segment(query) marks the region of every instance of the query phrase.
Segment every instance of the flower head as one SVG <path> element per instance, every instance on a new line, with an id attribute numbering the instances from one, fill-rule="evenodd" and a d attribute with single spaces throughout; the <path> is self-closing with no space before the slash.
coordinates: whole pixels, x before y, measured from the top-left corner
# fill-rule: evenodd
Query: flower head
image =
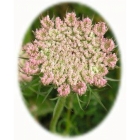
<path id="1" fill-rule="evenodd" d="M 99 22 L 99 23 L 94 25 L 93 30 L 96 35 L 100 37 L 101 37 L 106 33 L 107 29 L 107 28 L 104 22 Z"/>
<path id="2" fill-rule="evenodd" d="M 38 66 L 33 64 L 34 63 L 32 63 L 28 61 L 27 61 L 24 66 L 23 69 L 23 70 L 27 75 L 31 75 L 36 74 L 39 70 Z"/>
<path id="3" fill-rule="evenodd" d="M 111 54 L 109 54 L 104 60 L 104 64 L 110 68 L 114 68 L 115 67 L 118 60 L 118 59 L 115 53 Z"/>
<path id="4" fill-rule="evenodd" d="M 87 88 L 86 83 L 82 82 L 79 82 L 79 84 L 78 82 L 76 86 L 75 84 L 72 88 L 72 90 L 80 95 L 84 94 L 85 93 Z"/>
<path id="5" fill-rule="evenodd" d="M 42 27 L 48 29 L 53 28 L 54 24 L 54 23 L 50 18 L 48 14 L 47 16 L 43 18 L 40 22 L 41 22 Z"/>
<path id="6" fill-rule="evenodd" d="M 59 94 L 59 96 L 67 96 L 70 92 L 70 86 L 66 84 L 61 85 L 60 88 L 59 86 L 57 90 Z"/>
<path id="7" fill-rule="evenodd" d="M 38 51 L 38 47 L 32 44 L 33 43 L 28 43 L 23 47 L 23 51 L 24 49 L 25 51 L 29 56 L 33 57 L 37 55 Z"/>
<path id="8" fill-rule="evenodd" d="M 110 52 L 114 49 L 115 45 L 113 40 L 111 39 L 103 39 L 101 46 L 101 48 L 105 53 L 109 53 Z"/>
<path id="9" fill-rule="evenodd" d="M 41 28 L 36 30 L 34 33 L 35 35 L 35 40 L 31 43 L 27 43 L 23 48 L 23 50 L 27 55 L 29 59 L 25 63 L 22 69 L 26 75 L 31 76 L 29 75 L 34 75 L 37 73 L 44 75 L 40 78 L 43 85 L 47 85 L 51 84 L 55 85 L 60 96 L 66 96 L 72 91 L 76 92 L 77 94 L 82 95 L 86 92 L 87 88 L 87 84 L 94 85 L 98 87 L 104 87 L 108 81 L 103 77 L 108 73 L 110 68 L 114 68 L 118 60 L 116 55 L 112 52 L 114 48 L 115 44 L 112 39 L 108 39 L 104 38 L 104 34 L 106 33 L 107 29 L 105 22 L 99 22 L 98 24 L 92 25 L 92 21 L 89 17 L 81 19 L 77 18 L 74 12 L 71 13 L 67 13 L 63 21 L 59 16 L 52 20 L 49 16 L 42 18 L 41 23 Z"/>
<path id="10" fill-rule="evenodd" d="M 66 14 L 65 23 L 69 26 L 75 26 L 77 20 L 76 15 L 73 11 L 72 13 L 68 13 Z"/>
<path id="11" fill-rule="evenodd" d="M 49 73 L 45 73 L 43 77 L 41 77 L 41 82 L 44 84 L 42 85 L 47 85 L 51 83 L 52 82 L 54 78 L 53 74 L 48 72 Z"/>
<path id="12" fill-rule="evenodd" d="M 107 82 L 107 80 L 100 76 L 94 76 L 94 82 L 95 86 L 99 87 L 100 88 L 105 86 Z"/>

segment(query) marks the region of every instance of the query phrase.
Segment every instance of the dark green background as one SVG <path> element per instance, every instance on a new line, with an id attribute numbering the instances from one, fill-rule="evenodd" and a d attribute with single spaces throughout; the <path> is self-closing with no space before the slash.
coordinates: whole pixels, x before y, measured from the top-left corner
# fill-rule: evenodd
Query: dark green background
<path id="1" fill-rule="evenodd" d="M 116 98 L 119 86 L 119 82 L 117 82 L 107 81 L 110 86 L 106 86 L 105 88 L 100 89 L 94 88 L 98 93 L 103 103 L 107 109 L 107 111 L 106 111 L 98 104 L 96 100 L 92 96 L 90 103 L 86 109 L 86 103 L 81 103 L 84 110 L 84 111 L 81 110 L 77 101 L 74 94 L 71 94 L 67 99 L 67 103 L 64 109 L 58 122 L 57 129 L 58 133 L 62 135 L 67 133 L 71 136 L 82 134 L 94 128 L 101 123 L 108 113 L 113 105 Z M 79 17 L 82 19 L 83 16 L 86 17 L 93 19 L 93 24 L 101 21 L 105 21 L 107 24 L 109 28 L 108 32 L 106 33 L 105 37 L 109 38 L 113 38 L 116 44 L 118 46 L 116 39 L 107 22 L 95 11 L 84 5 L 76 3 L 61 3 L 59 4 L 49 8 L 40 14 L 33 22 L 27 31 L 23 40 L 23 45 L 34 40 L 35 39 L 32 31 L 36 31 L 36 28 L 40 28 L 40 21 L 41 17 L 46 16 L 48 13 L 51 18 L 54 16 L 58 16 L 63 19 L 67 11 L 68 12 L 75 12 L 78 18 Z M 42 103 L 44 96 L 37 95 L 38 88 L 38 82 L 30 83 L 28 83 L 28 86 L 24 87 L 25 83 L 21 82 L 20 84 L 22 93 L 23 94 L 23 98 L 30 112 L 36 120 L 38 122 L 47 129 L 49 129 L 49 126 L 56 100 L 51 100 L 49 99 L 57 97 L 57 91 L 54 89 L 46 100 Z M 119 52 L 117 47 L 117 48 L 113 51 L 117 53 L 119 60 L 117 63 L 118 68 L 114 69 L 116 70 L 111 70 L 107 76 L 111 78 L 118 79 L 120 79 L 120 57 Z M 79 98 L 83 101 L 87 103 L 88 97 L 88 93 L 87 93 Z M 47 91 L 47 87 L 41 86 L 41 91 Z"/>

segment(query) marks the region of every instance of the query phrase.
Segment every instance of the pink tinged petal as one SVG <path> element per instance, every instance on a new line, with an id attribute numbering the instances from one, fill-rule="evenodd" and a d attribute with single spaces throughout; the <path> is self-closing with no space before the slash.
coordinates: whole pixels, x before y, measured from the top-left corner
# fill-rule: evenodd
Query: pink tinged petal
<path id="1" fill-rule="evenodd" d="M 101 45 L 101 49 L 106 53 L 108 53 L 112 51 L 115 47 L 114 41 L 111 39 L 103 39 Z"/>
<path id="2" fill-rule="evenodd" d="M 86 91 L 87 87 L 85 83 L 83 82 L 79 82 L 78 84 L 73 86 L 72 88 L 74 92 L 78 93 L 79 95 L 83 95 Z"/>
<path id="3" fill-rule="evenodd" d="M 46 58 L 39 53 L 34 57 L 30 57 L 30 62 L 34 64 L 35 65 L 39 65 L 43 63 L 44 61 L 45 63 Z"/>
<path id="4" fill-rule="evenodd" d="M 35 39 L 34 41 L 34 45 L 35 43 L 38 47 L 38 48 L 42 49 L 46 48 L 46 44 L 44 42 L 40 41 L 39 41 Z"/>
<path id="5" fill-rule="evenodd" d="M 24 66 L 23 69 L 23 70 L 27 75 L 31 75 L 36 74 L 39 70 L 38 66 L 36 65 L 35 65 L 29 61 L 27 61 Z"/>
<path id="6" fill-rule="evenodd" d="M 44 28 L 39 28 L 41 29 L 36 29 L 35 34 L 36 39 L 41 40 L 42 41 L 47 40 L 48 34 L 46 29 Z"/>
<path id="7" fill-rule="evenodd" d="M 85 34 L 89 34 L 91 30 L 92 24 L 91 18 L 90 20 L 87 16 L 87 18 L 84 18 L 80 23 L 80 27 L 83 32 L 85 32 Z M 87 37 L 87 39 L 88 39 L 88 38 Z"/>
<path id="8" fill-rule="evenodd" d="M 97 36 L 101 37 L 106 33 L 107 29 L 106 24 L 103 22 L 99 22 L 99 23 L 94 25 L 93 30 L 93 31 Z"/>
<path id="9" fill-rule="evenodd" d="M 49 72 L 48 72 L 44 74 L 42 78 L 41 76 L 41 81 L 43 84 L 44 85 L 49 85 L 51 82 L 52 84 L 52 82 L 54 78 L 54 77 L 53 73 Z"/>
<path id="10" fill-rule="evenodd" d="M 109 54 L 104 60 L 104 64 L 109 67 L 112 68 L 114 68 L 115 67 L 118 60 L 118 59 L 115 53 L 111 54 Z"/>
<path id="11" fill-rule="evenodd" d="M 76 15 L 73 11 L 72 13 L 68 13 L 66 14 L 65 23 L 69 26 L 75 26 L 76 23 L 77 25 L 77 20 Z"/>
<path id="12" fill-rule="evenodd" d="M 33 43 L 27 43 L 23 48 L 23 49 L 29 56 L 34 57 L 38 52 L 38 47 L 37 46 L 32 44 Z"/>
<path id="13" fill-rule="evenodd" d="M 59 96 L 67 96 L 70 92 L 70 86 L 66 84 L 61 85 L 60 88 L 59 86 L 57 90 L 59 94 Z"/>
<path id="14" fill-rule="evenodd" d="M 92 83 L 96 86 L 100 88 L 105 86 L 107 82 L 107 80 L 100 76 L 94 76 L 94 83 Z"/>
<path id="15" fill-rule="evenodd" d="M 99 47 L 101 45 L 102 39 L 103 38 L 97 37 L 95 38 L 93 38 L 91 43 L 93 43 L 91 44 L 95 47 Z"/>
<path id="16" fill-rule="evenodd" d="M 42 26 L 47 29 L 53 28 L 54 24 L 54 23 L 51 19 L 50 21 L 50 17 L 48 15 L 42 19 L 41 22 Z"/>
<path id="17" fill-rule="evenodd" d="M 60 29 L 63 28 L 63 22 L 58 16 L 55 20 L 55 23 L 56 29 L 62 30 Z"/>

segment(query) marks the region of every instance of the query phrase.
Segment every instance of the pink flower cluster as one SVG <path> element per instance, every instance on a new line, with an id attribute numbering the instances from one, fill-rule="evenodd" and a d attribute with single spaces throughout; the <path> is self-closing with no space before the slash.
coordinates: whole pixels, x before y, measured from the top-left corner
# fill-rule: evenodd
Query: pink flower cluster
<path id="1" fill-rule="evenodd" d="M 58 91 L 60 96 L 67 96 L 70 92 L 70 86 L 68 84 L 64 84 L 62 85 L 59 87 L 58 87 L 57 91 Z"/>
<path id="2" fill-rule="evenodd" d="M 92 26 L 92 20 L 88 17 L 81 20 L 77 18 L 74 12 L 71 13 L 67 13 L 65 18 L 63 20 L 58 17 L 54 19 L 50 19 L 48 15 L 41 19 L 41 28 L 36 30 L 34 33 L 36 39 L 31 43 L 26 44 L 23 48 L 23 51 L 27 54 L 29 59 L 26 61 L 22 69 L 25 73 L 29 76 L 41 73 L 43 73 L 43 77 L 41 77 L 41 81 L 43 85 L 53 84 L 58 87 L 57 90 L 60 96 L 67 96 L 71 91 L 71 90 L 81 95 L 85 93 L 87 89 L 87 84 L 93 85 L 99 87 L 104 87 L 108 81 L 104 77 L 109 71 L 109 69 L 115 68 L 118 59 L 115 53 L 112 52 L 115 47 L 114 40 L 105 38 L 104 35 L 108 30 L 104 22 L 100 22 Z"/>

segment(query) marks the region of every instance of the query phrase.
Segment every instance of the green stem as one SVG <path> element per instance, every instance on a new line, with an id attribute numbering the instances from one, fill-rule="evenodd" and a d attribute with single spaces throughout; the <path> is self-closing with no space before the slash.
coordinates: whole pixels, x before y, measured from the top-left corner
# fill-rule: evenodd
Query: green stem
<path id="1" fill-rule="evenodd" d="M 53 116 L 50 124 L 50 130 L 55 133 L 56 131 L 56 125 L 60 116 L 62 111 L 64 107 L 66 98 L 65 97 L 61 97 L 58 99 L 53 112 Z"/>
<path id="2" fill-rule="evenodd" d="M 68 135 L 69 135 L 70 123 L 70 118 L 72 105 L 71 102 L 71 98 L 70 96 L 68 103 L 68 107 L 67 116 L 66 127 L 65 134 Z"/>
<path id="3" fill-rule="evenodd" d="M 68 109 L 67 116 L 66 127 L 65 134 L 68 135 L 69 135 L 70 123 L 69 121 L 71 112 L 70 111 L 72 110 Z"/>

